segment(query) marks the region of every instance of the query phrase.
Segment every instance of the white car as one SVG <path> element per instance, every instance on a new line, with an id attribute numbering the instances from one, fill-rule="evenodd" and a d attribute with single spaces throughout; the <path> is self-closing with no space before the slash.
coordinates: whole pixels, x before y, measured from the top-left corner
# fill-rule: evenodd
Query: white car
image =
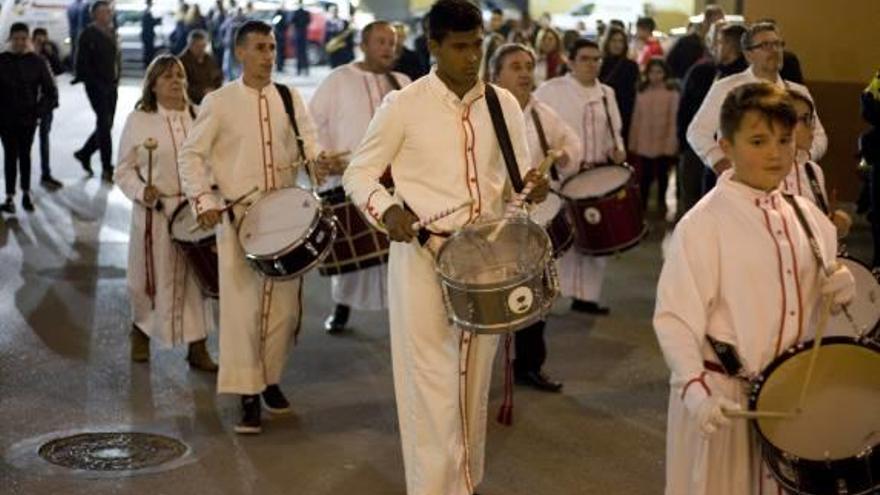
<path id="1" fill-rule="evenodd" d="M 634 24 L 639 16 L 643 15 L 645 5 L 639 0 L 597 0 L 599 1 L 581 3 L 565 14 L 556 14 L 551 16 L 552 25 L 560 30 L 575 30 L 587 36 L 593 36 L 597 35 L 596 22 L 601 20 L 608 24 L 610 20 L 615 19 L 621 20 L 626 25 Z"/>

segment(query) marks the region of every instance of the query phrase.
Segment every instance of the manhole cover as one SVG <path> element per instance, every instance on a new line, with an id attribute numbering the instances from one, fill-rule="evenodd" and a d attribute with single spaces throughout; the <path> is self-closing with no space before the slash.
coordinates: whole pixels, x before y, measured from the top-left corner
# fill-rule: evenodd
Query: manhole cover
<path id="1" fill-rule="evenodd" d="M 188 447 L 178 440 L 165 436 L 150 433 L 128 432 L 108 433 L 85 433 L 54 439 L 42 445 L 38 451 L 39 455 L 50 463 L 72 469 L 95 471 L 125 471 L 151 468 L 179 458 L 187 453 Z"/>

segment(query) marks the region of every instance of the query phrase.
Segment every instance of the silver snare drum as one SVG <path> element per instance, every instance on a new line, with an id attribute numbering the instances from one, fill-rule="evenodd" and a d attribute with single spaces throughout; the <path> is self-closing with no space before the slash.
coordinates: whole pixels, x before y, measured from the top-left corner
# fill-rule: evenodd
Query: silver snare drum
<path id="1" fill-rule="evenodd" d="M 466 226 L 447 240 L 437 253 L 436 268 L 440 278 L 446 308 L 451 322 L 463 330 L 476 333 L 493 334 L 515 332 L 543 318 L 550 309 L 559 292 L 550 239 L 542 227 L 525 217 L 509 219 L 493 239 L 493 234 L 500 220 Z"/>

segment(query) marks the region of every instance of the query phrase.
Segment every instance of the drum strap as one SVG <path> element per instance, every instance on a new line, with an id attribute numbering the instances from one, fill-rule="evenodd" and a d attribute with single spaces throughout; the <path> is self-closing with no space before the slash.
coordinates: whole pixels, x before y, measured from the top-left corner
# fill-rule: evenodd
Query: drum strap
<path id="1" fill-rule="evenodd" d="M 278 83 L 274 83 L 275 86 L 281 98 L 294 132 L 300 159 L 305 160 L 306 156 L 305 154 L 303 140 L 298 125 L 295 114 L 292 96 L 289 89 L 285 85 Z"/>
<path id="2" fill-rule="evenodd" d="M 537 110 L 533 107 L 530 113 L 536 129 L 543 155 L 546 156 L 549 150 L 549 145 Z M 550 169 L 550 175 L 553 180 L 559 180 L 559 175 L 554 164 Z"/>
<path id="3" fill-rule="evenodd" d="M 615 149 L 618 145 L 609 108 L 607 95 L 604 88 L 600 88 L 602 92 L 602 100 L 605 113 L 606 117 L 606 121 L 608 129 L 614 143 Z"/>
<path id="4" fill-rule="evenodd" d="M 505 162 L 512 185 L 516 193 L 521 192 L 524 186 L 523 180 L 517 164 L 509 133 L 498 97 L 494 87 L 490 84 L 485 84 L 485 95 L 488 108 L 499 146 Z"/>
<path id="5" fill-rule="evenodd" d="M 718 340 L 706 334 L 707 340 L 716 356 L 718 357 L 721 367 L 726 374 L 732 377 L 738 377 L 743 375 L 743 366 L 740 358 L 737 352 L 736 347 L 731 344 Z M 707 369 L 711 369 L 712 363 L 708 363 Z"/>
<path id="6" fill-rule="evenodd" d="M 813 194 L 819 207 L 826 215 L 830 213 L 830 209 L 827 201 L 823 193 L 816 174 L 813 168 L 813 163 L 809 161 L 805 163 L 805 171 Z"/>
<path id="7" fill-rule="evenodd" d="M 390 71 L 385 73 L 389 83 L 393 90 L 398 90 L 402 89 L 400 84 L 391 72 Z"/>
<path id="8" fill-rule="evenodd" d="M 823 273 L 828 271 L 817 240 L 810 226 L 807 221 L 801 208 L 793 196 L 787 194 L 783 196 L 793 208 L 799 221 L 807 236 L 810 246 L 813 255 Z"/>

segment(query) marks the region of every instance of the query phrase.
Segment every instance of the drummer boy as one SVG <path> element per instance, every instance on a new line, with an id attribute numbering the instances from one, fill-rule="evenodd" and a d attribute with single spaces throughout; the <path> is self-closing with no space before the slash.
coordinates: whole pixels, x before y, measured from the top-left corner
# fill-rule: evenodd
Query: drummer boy
<path id="1" fill-rule="evenodd" d="M 746 377 L 754 376 L 789 347 L 812 337 L 826 296 L 832 300 L 832 312 L 852 299 L 855 289 L 853 277 L 845 267 L 834 264 L 837 247 L 835 227 L 817 207 L 803 197 L 784 197 L 779 186 L 794 162 L 794 129 L 797 117 L 792 101 L 785 91 L 765 82 L 739 86 L 725 99 L 720 114 L 721 147 L 734 166 L 720 175 L 718 185 L 680 221 L 673 235 L 659 282 L 653 327 L 671 373 L 668 418 L 666 495 L 730 495 L 777 493 L 778 487 L 763 464 L 746 420 L 730 418 L 724 413 L 746 407 Z M 810 247 L 809 238 L 796 209 L 814 234 L 828 275 L 819 264 Z"/>

